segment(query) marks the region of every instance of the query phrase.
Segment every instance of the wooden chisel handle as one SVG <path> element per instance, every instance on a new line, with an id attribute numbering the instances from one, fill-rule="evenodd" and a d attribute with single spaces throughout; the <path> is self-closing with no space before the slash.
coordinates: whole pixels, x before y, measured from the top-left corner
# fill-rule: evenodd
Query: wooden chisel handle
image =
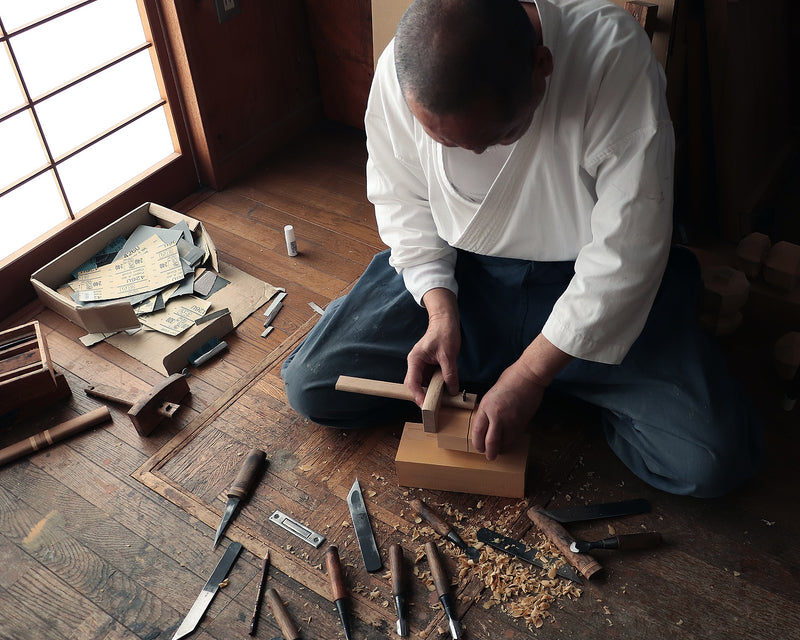
<path id="1" fill-rule="evenodd" d="M 438 533 L 446 538 L 452 529 L 452 527 L 442 519 L 438 514 L 425 504 L 422 500 L 416 498 L 410 501 L 410 504 L 415 511 L 424 519 L 431 524 L 434 529 Z"/>
<path id="2" fill-rule="evenodd" d="M 325 561 L 331 587 L 333 601 L 335 602 L 348 596 L 345 584 L 337 547 L 335 546 L 330 546 L 325 553 Z"/>
<path id="3" fill-rule="evenodd" d="M 0 450 L 0 466 L 45 448 L 59 441 L 97 425 L 112 420 L 108 407 L 103 406 L 92 411 L 55 426 L 16 443 L 8 446 Z"/>
<path id="4" fill-rule="evenodd" d="M 94 384 L 83 389 L 87 395 L 104 400 L 108 400 L 122 404 L 129 408 L 137 401 L 137 396 L 126 394 L 124 390 L 107 385 L 99 384 Z"/>
<path id="5" fill-rule="evenodd" d="M 603 570 L 602 566 L 590 555 L 579 554 L 572 551 L 569 547 L 574 541 L 564 528 L 557 522 L 535 507 L 531 507 L 527 512 L 528 516 L 566 558 L 576 568 L 588 579 L 599 575 Z"/>
<path id="6" fill-rule="evenodd" d="M 398 543 L 394 543 L 389 547 L 390 566 L 392 577 L 392 595 L 399 595 L 405 592 L 405 580 L 403 562 L 403 553 L 402 548 Z"/>
<path id="7" fill-rule="evenodd" d="M 426 543 L 425 549 L 426 555 L 437 592 L 440 597 L 449 593 L 449 583 L 446 572 L 435 542 L 430 541 Z"/>
<path id="8" fill-rule="evenodd" d="M 271 608 L 273 614 L 281 630 L 284 640 L 298 640 L 300 636 L 299 632 L 283 603 L 280 597 L 274 588 L 269 588 L 265 593 L 268 602 Z"/>
<path id="9" fill-rule="evenodd" d="M 266 452 L 255 448 L 249 451 L 241 468 L 227 494 L 228 497 L 243 499 L 250 493 L 254 483 L 258 477 L 258 473 L 263 462 L 266 458 Z"/>

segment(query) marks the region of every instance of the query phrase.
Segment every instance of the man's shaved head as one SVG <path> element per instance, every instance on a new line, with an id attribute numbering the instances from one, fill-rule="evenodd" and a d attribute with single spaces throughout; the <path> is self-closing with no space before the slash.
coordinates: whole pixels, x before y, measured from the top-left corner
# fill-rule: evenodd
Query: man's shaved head
<path id="1" fill-rule="evenodd" d="M 461 113 L 480 101 L 491 101 L 502 113 L 511 114 L 530 98 L 534 53 L 537 43 L 537 35 L 529 18 L 517 0 L 416 0 L 403 15 L 396 32 L 394 49 L 398 80 L 406 98 L 412 97 L 420 105 L 432 113 L 441 114 Z"/>

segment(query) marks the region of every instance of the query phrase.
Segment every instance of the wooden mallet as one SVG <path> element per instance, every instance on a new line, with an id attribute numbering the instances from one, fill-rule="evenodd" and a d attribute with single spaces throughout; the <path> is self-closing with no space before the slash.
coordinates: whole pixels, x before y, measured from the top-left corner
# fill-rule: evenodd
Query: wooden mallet
<path id="1" fill-rule="evenodd" d="M 180 407 L 180 403 L 189 392 L 189 387 L 185 376 L 180 373 L 176 373 L 153 386 L 150 391 L 142 395 L 133 397 L 124 390 L 106 385 L 93 385 L 86 388 L 85 392 L 90 396 L 120 403 L 129 407 L 128 414 L 137 432 L 143 436 L 149 435 L 164 418 L 171 418 Z"/>

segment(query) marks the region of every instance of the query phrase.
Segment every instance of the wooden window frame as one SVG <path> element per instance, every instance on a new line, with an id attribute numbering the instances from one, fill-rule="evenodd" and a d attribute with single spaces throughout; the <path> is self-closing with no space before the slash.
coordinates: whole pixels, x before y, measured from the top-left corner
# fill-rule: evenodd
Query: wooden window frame
<path id="1" fill-rule="evenodd" d="M 128 123 L 156 109 L 164 107 L 175 147 L 177 151 L 95 203 L 90 210 L 75 213 L 68 209 L 70 218 L 54 229 L 43 239 L 38 239 L 0 262 L 0 321 L 33 299 L 34 293 L 29 281 L 31 274 L 78 243 L 144 202 L 151 201 L 170 206 L 199 188 L 197 168 L 186 121 L 183 99 L 176 77 L 175 66 L 168 44 L 167 29 L 158 0 L 137 0 L 148 44 L 140 47 L 103 66 L 84 75 L 84 79 L 138 52 L 147 49 L 158 72 L 156 73 L 161 99 L 122 123 L 100 134 L 80 147 L 54 159 L 47 148 L 48 166 L 25 178 L 20 182 L 26 182 L 83 149 L 98 142 Z M 64 90 L 75 83 L 71 82 L 48 93 L 47 97 Z M 89 3 L 81 2 L 69 7 L 70 12 Z"/>

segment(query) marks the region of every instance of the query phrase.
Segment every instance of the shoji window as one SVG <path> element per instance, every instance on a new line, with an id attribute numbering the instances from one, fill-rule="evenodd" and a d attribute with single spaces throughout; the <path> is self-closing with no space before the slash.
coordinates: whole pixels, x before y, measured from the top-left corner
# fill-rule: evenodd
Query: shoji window
<path id="1" fill-rule="evenodd" d="M 167 101 L 142 0 L 0 0 L 0 229 L 0 260 L 66 226 L 131 184 L 143 179 L 180 153 L 170 106 Z"/>

